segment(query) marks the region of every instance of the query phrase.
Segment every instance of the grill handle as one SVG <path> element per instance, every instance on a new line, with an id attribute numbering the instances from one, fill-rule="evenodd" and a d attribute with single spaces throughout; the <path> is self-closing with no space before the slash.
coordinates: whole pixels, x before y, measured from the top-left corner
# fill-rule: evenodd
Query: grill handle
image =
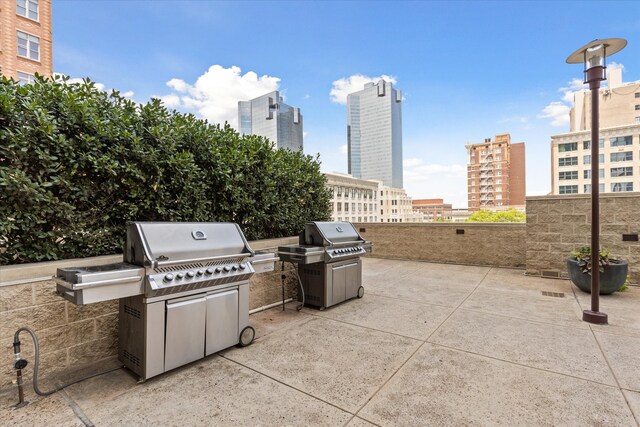
<path id="1" fill-rule="evenodd" d="M 154 268 L 171 266 L 181 264 L 196 263 L 214 261 L 243 257 L 246 258 L 252 256 L 252 253 L 242 253 L 240 254 L 226 255 L 214 257 L 195 258 L 174 260 L 161 261 L 153 260 L 153 266 Z"/>

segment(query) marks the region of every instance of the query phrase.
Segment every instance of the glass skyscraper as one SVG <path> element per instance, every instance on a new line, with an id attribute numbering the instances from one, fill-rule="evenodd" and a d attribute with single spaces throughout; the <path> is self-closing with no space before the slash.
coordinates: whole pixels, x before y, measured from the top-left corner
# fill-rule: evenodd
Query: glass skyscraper
<path id="1" fill-rule="evenodd" d="M 303 151 L 303 131 L 302 116 L 299 108 L 292 107 L 284 103 L 277 90 L 248 101 L 238 101 L 238 118 L 239 132 L 246 135 L 251 134 L 259 135 L 267 138 L 273 143 L 274 147 L 288 149 L 292 151 Z"/>
<path id="2" fill-rule="evenodd" d="M 395 188 L 403 188 L 402 153 L 402 135 L 401 92 L 393 88 L 391 83 L 381 79 L 376 83 L 367 83 L 363 90 L 348 95 L 347 102 L 348 171 L 354 178 L 381 180 L 384 185 Z"/>

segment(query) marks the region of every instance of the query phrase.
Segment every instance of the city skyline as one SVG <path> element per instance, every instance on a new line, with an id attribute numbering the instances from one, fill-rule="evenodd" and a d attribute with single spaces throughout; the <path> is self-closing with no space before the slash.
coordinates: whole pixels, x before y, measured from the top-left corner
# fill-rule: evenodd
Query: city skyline
<path id="1" fill-rule="evenodd" d="M 551 135 L 567 132 L 569 103 L 574 91 L 582 88 L 582 66 L 564 64 L 569 53 L 593 38 L 624 37 L 630 44 L 614 57 L 613 67 L 624 66 L 624 81 L 640 80 L 640 6 L 633 2 L 440 3 L 436 2 L 309 2 L 292 4 L 287 2 L 130 2 L 127 8 L 113 8 L 109 2 L 53 2 L 54 71 L 76 78 L 88 77 L 108 88 L 115 88 L 138 102 L 147 102 L 152 96 L 161 97 L 170 108 L 192 112 L 213 122 L 224 116 L 237 123 L 237 101 L 250 99 L 273 90 L 279 90 L 288 104 L 299 106 L 305 115 L 305 154 L 319 153 L 323 171 L 347 172 L 346 94 L 382 77 L 403 89 L 403 118 L 404 186 L 412 198 L 441 198 L 457 207 L 466 207 L 466 143 L 478 143 L 488 136 L 509 132 L 514 140 L 527 141 L 527 195 L 545 194 L 551 191 L 550 152 Z M 269 31 L 264 22 L 287 22 L 286 31 Z M 603 10 L 616 12 L 606 19 Z"/>
<path id="2" fill-rule="evenodd" d="M 242 134 L 251 134 L 258 135 L 268 138 L 276 148 L 288 149 L 292 151 L 303 151 L 303 118 L 299 108 L 288 105 L 283 100 L 278 91 L 273 91 L 249 100 L 238 100 L 238 131 Z"/>
<path id="3" fill-rule="evenodd" d="M 393 84 L 381 79 L 375 83 L 366 83 L 362 89 L 347 95 L 347 136 L 348 172 L 356 178 L 381 180 L 386 187 L 403 188 L 402 151 L 402 100 L 400 90 L 393 88 Z"/>

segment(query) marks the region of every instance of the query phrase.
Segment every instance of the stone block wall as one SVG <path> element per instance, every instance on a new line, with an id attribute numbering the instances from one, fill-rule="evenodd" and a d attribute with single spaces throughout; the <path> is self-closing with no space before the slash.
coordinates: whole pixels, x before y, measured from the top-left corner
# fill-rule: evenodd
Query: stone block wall
<path id="1" fill-rule="evenodd" d="M 55 282 L 48 279 L 55 274 L 57 268 L 73 266 L 102 265 L 121 261 L 123 256 L 120 255 L 0 267 L 0 360 L 4 361 L 0 366 L 0 390 L 12 387 L 16 373 L 12 366 L 14 333 L 20 327 L 26 326 L 34 330 L 38 336 L 40 347 L 40 387 L 45 390 L 51 389 L 59 377 L 65 382 L 74 377 L 74 371 L 93 365 L 97 366 L 96 371 L 100 371 L 114 364 L 118 343 L 118 300 L 79 306 L 72 304 L 56 294 Z M 283 300 L 281 278 L 283 263 L 278 262 L 274 271 L 254 275 L 250 282 L 250 310 Z M 33 370 L 34 352 L 31 336 L 23 331 L 20 335 L 22 355 L 30 362 L 24 373 L 26 381 L 30 381 Z M 249 242 L 253 250 L 274 250 L 280 245 L 297 243 L 297 237 Z M 297 282 L 291 270 L 291 264 L 285 266 L 285 298 L 297 296 Z"/>
<path id="2" fill-rule="evenodd" d="M 373 256 L 383 258 L 462 264 L 513 267 L 525 267 L 525 224 L 521 223 L 357 223 L 356 227 L 364 238 L 373 242 Z"/>
<path id="3" fill-rule="evenodd" d="M 540 275 L 552 277 L 567 277 L 566 260 L 571 251 L 581 246 L 591 245 L 591 195 L 564 195 L 562 196 L 546 196 L 528 197 L 526 201 L 527 224 L 526 229 L 526 269 L 528 274 Z M 638 234 L 640 230 L 640 193 L 627 193 L 623 194 L 604 194 L 600 196 L 600 246 L 610 249 L 612 254 L 628 261 L 632 283 L 640 283 L 640 241 L 622 241 L 622 234 Z"/>

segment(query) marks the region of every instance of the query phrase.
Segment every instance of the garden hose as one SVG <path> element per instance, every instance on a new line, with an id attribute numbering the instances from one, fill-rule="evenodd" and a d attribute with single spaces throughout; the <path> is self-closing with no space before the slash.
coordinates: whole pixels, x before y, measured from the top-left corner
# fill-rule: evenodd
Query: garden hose
<path id="1" fill-rule="evenodd" d="M 39 387 L 38 379 L 39 369 L 39 344 L 37 336 L 33 330 L 27 327 L 21 327 L 15 332 L 13 345 L 14 347 L 15 359 L 14 366 L 18 371 L 18 375 L 21 379 L 21 370 L 25 368 L 27 364 L 27 360 L 22 358 L 20 354 L 20 347 L 19 334 L 24 331 L 29 333 L 33 339 L 35 352 L 34 358 L 33 381 L 33 386 L 36 393 L 41 396 L 48 396 L 67 387 L 90 378 L 91 378 L 115 371 L 122 368 L 122 366 L 87 376 L 66 384 L 60 385 L 49 391 L 42 391 Z M 22 384 L 19 383 L 20 401 L 23 402 L 22 390 L 21 388 Z"/>

